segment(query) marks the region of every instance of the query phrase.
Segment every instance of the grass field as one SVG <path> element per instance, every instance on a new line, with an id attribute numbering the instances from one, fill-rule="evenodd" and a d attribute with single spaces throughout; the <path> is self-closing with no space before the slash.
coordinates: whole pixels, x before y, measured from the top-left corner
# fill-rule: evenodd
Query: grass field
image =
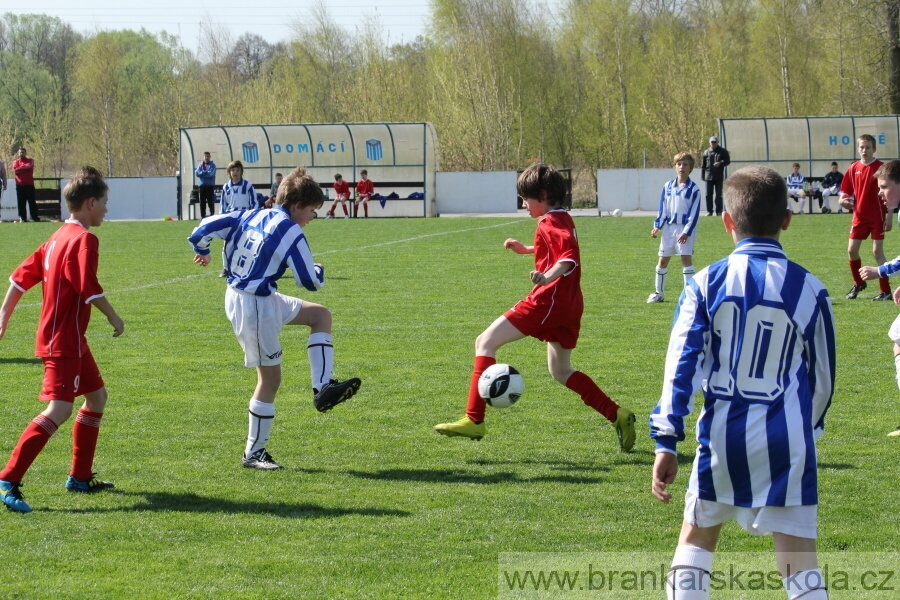
<path id="1" fill-rule="evenodd" d="M 35 511 L 26 515 L 0 511 L 0 598 L 490 598 L 498 595 L 498 557 L 504 553 L 672 552 L 677 537 L 693 443 L 682 444 L 682 467 L 672 505 L 664 506 L 648 493 L 653 450 L 645 420 L 659 397 L 665 350 L 681 272 L 673 267 L 666 304 L 645 305 L 652 288 L 657 242 L 648 238 L 652 218 L 577 218 L 587 306 L 574 365 L 593 376 L 609 395 L 638 413 L 639 434 L 634 453 L 621 454 L 611 425 L 547 375 L 545 347 L 529 339 L 500 350 L 499 360 L 515 365 L 525 376 L 526 393 L 516 407 L 488 412 L 488 436 L 480 442 L 439 437 L 431 426 L 463 415 L 475 336 L 530 289 L 531 258 L 501 250 L 507 236 L 530 241 L 535 222 L 514 218 L 318 221 L 306 228 L 316 258 L 326 266 L 327 286 L 314 295 L 285 280 L 281 290 L 327 305 L 333 311 L 337 377 L 361 376 L 364 386 L 357 397 L 323 416 L 312 409 L 304 329 L 283 332 L 285 374 L 269 449 L 286 470 L 266 473 L 241 468 L 249 399 L 256 373 L 246 367 L 223 311 L 223 282 L 212 268 L 194 266 L 186 238 L 195 222 L 110 222 L 95 231 L 101 239 L 100 280 L 126 324 L 126 334 L 114 340 L 103 316 L 95 310 L 88 338 L 111 393 L 94 468 L 117 489 L 94 496 L 67 494 L 63 487 L 70 463 L 71 421 L 61 428 L 29 472 L 22 492 Z M 799 216 L 781 239 L 790 257 L 818 275 L 832 293 L 838 328 L 837 388 L 825 436 L 820 443 L 820 551 L 839 553 L 898 551 L 900 441 L 885 435 L 900 423 L 898 392 L 887 329 L 898 311 L 890 302 L 871 303 L 877 283 L 852 302 L 843 299 L 851 283 L 846 260 L 847 215 Z M 41 293 L 35 289 L 23 298 L 0 349 L 3 378 L 0 460 L 5 461 L 25 425 L 43 406 L 36 400 L 43 369 L 32 353 Z M 6 275 L 56 228 L 56 224 L 1 225 L 0 273 Z M 702 267 L 730 252 L 733 245 L 717 219 L 702 219 L 694 264 Z M 721 550 L 769 553 L 771 539 L 752 538 L 732 524 L 724 529 Z M 899 233 L 891 232 L 885 246 L 889 258 L 900 253 Z M 864 264 L 871 264 L 870 243 L 864 242 Z M 747 597 L 784 598 L 782 592 Z"/>

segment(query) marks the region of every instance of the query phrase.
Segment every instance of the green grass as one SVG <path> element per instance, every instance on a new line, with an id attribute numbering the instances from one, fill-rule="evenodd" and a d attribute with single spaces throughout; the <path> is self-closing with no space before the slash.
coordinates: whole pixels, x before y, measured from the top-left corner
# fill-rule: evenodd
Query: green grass
<path id="1" fill-rule="evenodd" d="M 501 350 L 499 358 L 523 371 L 527 391 L 516 407 L 488 412 L 488 436 L 480 443 L 437 436 L 431 426 L 463 415 L 476 334 L 530 290 L 531 258 L 502 250 L 505 238 L 532 239 L 532 219 L 318 220 L 306 229 L 317 260 L 326 266 L 327 286 L 311 294 L 284 280 L 281 290 L 323 304 L 333 311 L 337 377 L 361 376 L 364 387 L 355 399 L 322 416 L 312 408 L 305 347 L 307 331 L 290 327 L 283 333 L 284 377 L 270 450 L 287 469 L 269 474 L 241 468 L 247 404 L 255 382 L 223 313 L 223 287 L 214 265 L 204 270 L 194 265 L 186 239 L 194 222 L 107 223 L 95 231 L 101 239 L 100 279 L 127 327 L 118 340 L 97 310 L 88 335 L 110 393 L 94 469 L 118 487 L 101 495 L 68 495 L 63 488 L 70 461 L 71 421 L 62 427 L 28 473 L 23 491 L 35 510 L 27 516 L 0 511 L 0 598 L 485 598 L 497 596 L 498 555 L 513 552 L 661 552 L 668 556 L 675 547 L 694 444 L 682 444 L 683 460 L 673 503 L 665 507 L 648 493 L 653 451 L 645 419 L 658 399 L 668 333 L 681 273 L 672 268 L 668 303 L 645 305 L 653 284 L 657 242 L 649 238 L 652 218 L 578 218 L 587 306 L 574 365 L 594 377 L 610 396 L 639 413 L 639 436 L 634 453 L 620 454 L 612 426 L 547 375 L 545 346 L 529 338 Z M 872 303 L 873 285 L 853 303 L 842 298 L 851 283 L 846 260 L 847 216 L 798 216 L 782 240 L 789 256 L 818 275 L 832 293 L 838 328 L 838 382 L 826 434 L 820 443 L 820 550 L 827 552 L 896 552 L 900 502 L 894 492 L 900 476 L 900 441 L 885 436 L 900 420 L 891 345 L 885 331 L 898 312 L 891 303 Z M 24 426 L 37 412 L 42 366 L 32 353 L 41 293 L 35 289 L 24 297 L 0 346 L 3 377 L 0 461 L 6 460 Z M 1 225 L 0 273 L 7 274 L 56 228 L 55 224 Z M 694 264 L 702 267 L 730 252 L 733 245 L 717 219 L 702 219 Z M 724 529 L 721 550 L 769 552 L 771 540 L 750 537 L 731 524 Z M 890 233 L 885 247 L 889 258 L 898 253 L 897 233 Z"/>

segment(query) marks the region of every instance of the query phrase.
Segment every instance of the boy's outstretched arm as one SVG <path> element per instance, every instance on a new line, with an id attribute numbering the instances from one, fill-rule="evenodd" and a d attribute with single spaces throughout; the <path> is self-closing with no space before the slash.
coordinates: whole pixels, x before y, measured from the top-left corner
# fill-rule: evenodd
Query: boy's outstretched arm
<path id="1" fill-rule="evenodd" d="M 7 292 L 0 310 L 0 339 L 2 339 L 7 327 L 8 322 L 17 304 L 25 292 L 14 285 L 12 283 Z"/>
<path id="2" fill-rule="evenodd" d="M 672 494 L 666 491 L 666 487 L 674 481 L 678 470 L 678 466 L 677 455 L 668 452 L 660 451 L 656 453 L 652 476 L 652 494 L 665 504 L 671 500 Z"/>
<path id="3" fill-rule="evenodd" d="M 89 301 L 91 304 L 96 307 L 107 317 L 107 319 L 114 330 L 113 337 L 119 337 L 124 331 L 124 323 L 105 296 L 98 296 Z"/>
<path id="4" fill-rule="evenodd" d="M 504 243 L 504 248 L 509 249 L 518 254 L 534 254 L 534 246 L 527 246 L 516 240 L 512 238 L 508 238 Z"/>

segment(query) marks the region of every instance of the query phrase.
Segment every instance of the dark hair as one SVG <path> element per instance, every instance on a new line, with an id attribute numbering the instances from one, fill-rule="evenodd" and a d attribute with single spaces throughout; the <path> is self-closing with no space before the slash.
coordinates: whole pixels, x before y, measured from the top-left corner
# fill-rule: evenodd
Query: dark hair
<path id="1" fill-rule="evenodd" d="M 366 169 L 364 169 L 360 171 L 360 175 L 367 175 L 368 173 Z"/>
<path id="2" fill-rule="evenodd" d="M 784 221 L 787 208 L 787 187 L 784 178 L 776 171 L 770 168 L 761 166 L 750 166 L 738 170 L 726 179 L 724 185 L 724 198 L 726 207 L 738 233 L 745 236 L 772 237 L 778 233 Z"/>
<path id="3" fill-rule="evenodd" d="M 227 165 L 226 171 L 230 171 L 232 168 L 237 167 L 241 169 L 242 172 L 244 169 L 242 162 L 239 160 L 234 160 Z"/>
<path id="4" fill-rule="evenodd" d="M 334 177 L 335 181 L 341 180 L 342 179 L 342 175 L 339 173 L 337 174 L 335 174 Z"/>
<path id="5" fill-rule="evenodd" d="M 532 199 L 541 199 L 546 192 L 546 199 L 551 207 L 566 207 L 566 180 L 553 166 L 541 163 L 537 163 L 526 168 L 519 176 L 517 182 L 517 192 L 520 197 Z"/>
<path id="6" fill-rule="evenodd" d="M 287 175 L 279 185 L 276 198 L 276 204 L 289 208 L 296 203 L 302 207 L 311 206 L 318 208 L 324 204 L 324 195 L 322 189 L 312 176 L 307 174 L 305 167 L 298 167 Z"/>
<path id="7" fill-rule="evenodd" d="M 83 166 L 69 178 L 63 190 L 63 195 L 65 199 L 67 208 L 72 212 L 79 210 L 85 201 L 91 198 L 100 199 L 108 192 L 108 186 L 99 170 L 90 166 Z"/>
<path id="8" fill-rule="evenodd" d="M 880 168 L 875 173 L 873 177 L 877 179 L 886 179 L 891 181 L 894 183 L 900 183 L 900 160 L 891 160 L 882 164 Z"/>
<path id="9" fill-rule="evenodd" d="M 831 164 L 831 166 L 838 166 L 838 163 L 836 161 L 832 161 Z"/>

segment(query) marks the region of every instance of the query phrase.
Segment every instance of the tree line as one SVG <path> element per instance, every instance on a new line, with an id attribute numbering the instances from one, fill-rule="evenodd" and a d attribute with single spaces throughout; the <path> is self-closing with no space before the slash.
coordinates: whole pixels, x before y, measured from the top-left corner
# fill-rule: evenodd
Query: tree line
<path id="1" fill-rule="evenodd" d="M 543 6 L 527 0 L 433 0 L 425 34 L 410 42 L 392 43 L 377 21 L 351 33 L 320 3 L 308 21 L 292 23 L 292 39 L 274 44 L 253 33 L 235 37 L 215 26 L 203 27 L 198 54 L 185 49 L 177 36 L 127 30 L 81 34 L 55 16 L 4 14 L 0 22 L 0 151 L 7 160 L 20 144 L 27 146 L 41 176 L 62 176 L 79 164 L 94 164 L 109 176 L 172 175 L 177 168 L 178 127 L 272 123 L 306 123 L 396 121 L 432 121 L 438 134 L 441 170 L 514 170 L 539 160 L 591 174 L 595 169 L 670 166 L 672 156 L 683 149 L 701 153 L 720 118 L 900 113 L 900 0 L 563 0 L 556 18 Z"/>

